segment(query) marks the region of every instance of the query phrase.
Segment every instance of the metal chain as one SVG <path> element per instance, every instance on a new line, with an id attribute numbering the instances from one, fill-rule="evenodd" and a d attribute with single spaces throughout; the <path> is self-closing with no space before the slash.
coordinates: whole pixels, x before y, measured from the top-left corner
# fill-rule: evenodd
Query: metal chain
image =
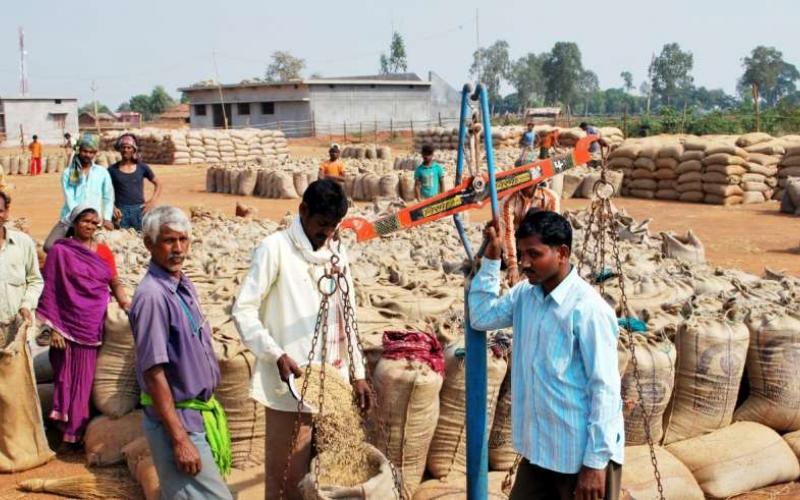
<path id="1" fill-rule="evenodd" d="M 599 281 L 598 285 L 601 294 L 605 291 L 604 279 L 595 280 L 595 275 L 599 278 L 605 278 L 598 273 L 604 273 L 606 258 L 606 231 L 610 232 L 611 251 L 617 271 L 618 284 L 620 289 L 620 312 L 623 318 L 630 318 L 630 312 L 625 287 L 625 281 L 619 247 L 619 237 L 613 216 L 610 192 L 602 196 L 598 194 L 599 189 L 607 189 L 611 186 L 607 178 L 607 161 L 605 150 L 602 150 L 600 180 L 595 186 L 588 225 L 585 229 L 584 240 L 579 257 L 579 272 L 584 263 L 584 257 L 590 245 L 590 238 L 594 232 L 594 270 L 589 262 L 591 282 Z M 638 402 L 644 421 L 644 430 L 657 487 L 659 500 L 664 500 L 663 485 L 650 426 L 650 413 L 646 407 L 644 399 L 633 333 L 628 326 L 625 330 L 632 361 L 633 376 L 638 398 Z M 597 232 L 593 231 L 593 226 L 596 219 L 598 226 Z"/>

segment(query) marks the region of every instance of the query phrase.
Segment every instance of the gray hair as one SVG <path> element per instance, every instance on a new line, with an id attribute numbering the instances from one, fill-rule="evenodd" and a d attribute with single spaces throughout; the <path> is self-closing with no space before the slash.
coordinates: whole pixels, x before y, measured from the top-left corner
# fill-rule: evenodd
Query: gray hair
<path id="1" fill-rule="evenodd" d="M 157 242 L 162 226 L 166 226 L 175 231 L 185 232 L 187 235 L 191 235 L 191 223 L 183 211 L 173 206 L 163 205 L 156 208 L 146 214 L 143 220 L 143 235 L 153 243 Z"/>

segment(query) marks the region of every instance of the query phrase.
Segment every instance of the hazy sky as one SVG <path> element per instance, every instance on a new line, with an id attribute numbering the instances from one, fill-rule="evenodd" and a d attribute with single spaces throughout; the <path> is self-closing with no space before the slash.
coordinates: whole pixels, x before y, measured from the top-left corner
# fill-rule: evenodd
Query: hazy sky
<path id="1" fill-rule="evenodd" d="M 800 65 L 800 46 L 797 33 L 800 20 L 800 1 L 764 0 L 754 3 L 741 0 L 678 0 L 653 2 L 628 0 L 580 1 L 507 0 L 481 3 L 467 0 L 388 1 L 254 0 L 142 0 L 130 2 L 90 0 L 4 0 L 0 19 L 0 95 L 17 95 L 19 86 L 17 26 L 25 27 L 30 94 L 58 97 L 77 96 L 83 103 L 91 99 L 91 82 L 95 79 L 98 99 L 114 108 L 134 94 L 149 92 L 154 85 L 162 84 L 176 97 L 178 87 L 215 76 L 212 54 L 215 50 L 220 81 L 233 82 L 263 74 L 272 51 L 287 50 L 307 61 L 306 75 L 317 72 L 327 76 L 377 73 L 379 54 L 388 47 L 393 26 L 406 38 L 409 68 L 424 77 L 432 69 L 458 88 L 469 79 L 468 71 L 476 44 L 476 10 L 479 6 L 480 43 L 485 46 L 501 38 L 509 42 L 513 59 L 529 52 L 547 52 L 557 40 L 575 41 L 582 50 L 584 65 L 598 74 L 601 87 L 621 86 L 620 71 L 631 70 L 637 86 L 644 80 L 651 55 L 673 40 L 694 54 L 694 83 L 733 92 L 741 70 L 741 58 L 758 44 L 776 46 L 788 61 Z"/>

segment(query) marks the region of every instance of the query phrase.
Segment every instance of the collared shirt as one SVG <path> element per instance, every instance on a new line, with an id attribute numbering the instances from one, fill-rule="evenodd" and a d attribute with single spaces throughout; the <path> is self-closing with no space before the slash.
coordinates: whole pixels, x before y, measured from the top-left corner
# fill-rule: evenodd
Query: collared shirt
<path id="1" fill-rule="evenodd" d="M 512 436 L 515 449 L 532 463 L 546 469 L 567 474 L 577 473 L 583 465 L 598 469 L 605 467 L 610 459 L 622 465 L 625 440 L 616 347 L 619 330 L 613 310 L 591 286 L 579 277 L 575 268 L 550 294 L 545 295 L 540 285 L 534 286 L 527 281 L 520 282 L 507 294 L 500 298 L 500 261 L 484 258 L 479 272 L 473 281 L 469 297 L 471 325 L 478 330 L 493 330 L 513 326 L 512 381 Z"/>
<path id="2" fill-rule="evenodd" d="M 86 203 L 96 210 L 103 220 L 110 221 L 113 215 L 114 201 L 114 193 L 111 178 L 106 168 L 93 164 L 90 168 L 87 175 L 80 174 L 78 184 L 70 185 L 70 177 L 73 171 L 71 167 L 67 168 L 62 175 L 62 189 L 64 196 L 64 204 L 61 211 L 61 221 L 65 220 L 73 208 L 82 203 Z"/>
<path id="3" fill-rule="evenodd" d="M 150 394 L 143 374 L 153 366 L 162 365 L 175 402 L 196 399 L 207 401 L 212 395 L 220 380 L 220 372 L 212 346 L 211 329 L 200 308 L 195 289 L 190 280 L 183 274 L 178 280 L 157 264 L 151 262 L 147 273 L 137 288 L 133 299 L 129 316 L 136 347 L 136 374 L 139 385 L 144 392 Z M 176 409 L 186 430 L 190 432 L 204 432 L 203 418 L 199 412 L 185 409 Z M 159 419 L 153 407 L 147 407 L 144 412 L 155 421 Z"/>
<path id="4" fill-rule="evenodd" d="M 263 240 L 254 251 L 249 272 L 244 279 L 232 312 L 233 319 L 244 343 L 257 358 L 250 393 L 251 398 L 274 410 L 292 412 L 297 412 L 297 402 L 291 395 L 286 384 L 281 380 L 277 367 L 277 359 L 286 353 L 299 365 L 307 363 L 321 301 L 318 282 L 325 271 L 325 265 L 309 262 L 291 240 L 287 230 L 274 233 Z M 344 247 L 339 252 L 341 266 L 349 286 L 351 305 L 355 308 L 355 292 Z M 360 352 L 353 350 L 355 379 L 363 379 L 365 375 Z M 345 380 L 349 379 L 346 349 L 346 338 L 341 338 L 339 346 L 345 350 L 339 372 Z M 304 234 L 299 242 L 307 252 L 316 253 Z M 322 360 L 318 343 L 315 361 Z M 329 336 L 333 337 L 334 329 L 329 331 Z M 332 303 L 331 312 L 336 309 Z"/>
<path id="5" fill-rule="evenodd" d="M 0 322 L 6 322 L 16 315 L 21 308 L 27 308 L 33 313 L 43 289 L 43 280 L 40 272 L 35 242 L 30 237 L 21 232 L 6 228 L 4 244 L 0 250 Z"/>

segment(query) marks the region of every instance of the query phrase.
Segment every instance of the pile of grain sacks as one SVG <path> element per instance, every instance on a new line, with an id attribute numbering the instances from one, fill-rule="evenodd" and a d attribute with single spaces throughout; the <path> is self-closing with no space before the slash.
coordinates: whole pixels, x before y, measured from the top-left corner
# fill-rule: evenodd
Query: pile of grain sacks
<path id="1" fill-rule="evenodd" d="M 392 157 L 392 152 L 391 147 L 387 146 L 369 145 L 360 145 L 345 145 L 341 151 L 341 158 L 366 159 L 370 160 L 371 159 L 390 160 Z"/>
<path id="2" fill-rule="evenodd" d="M 226 163 L 255 161 L 259 158 L 266 158 L 272 161 L 285 161 L 289 156 L 288 142 L 282 131 L 251 129 L 239 129 L 223 130 L 209 129 L 187 130 L 174 130 L 146 128 L 138 130 L 107 132 L 101 136 L 101 150 L 113 150 L 117 139 L 122 133 L 132 133 L 136 136 L 143 161 L 158 164 L 173 164 L 177 165 Z"/>
<path id="3" fill-rule="evenodd" d="M 722 205 L 761 203 L 778 197 L 781 193 L 775 189 L 779 186 L 778 163 L 791 164 L 794 160 L 782 157 L 787 150 L 800 152 L 800 148 L 794 149 L 793 144 L 800 144 L 798 136 L 789 136 L 777 139 L 764 134 L 746 134 L 742 136 L 704 136 L 666 135 L 640 139 L 628 139 L 609 154 L 609 167 L 624 174 L 622 195 L 648 199 L 675 200 Z M 795 171 L 788 169 L 786 177 Z"/>
<path id="4" fill-rule="evenodd" d="M 30 164 L 31 160 L 30 155 L 18 155 L 6 155 L 0 156 L 0 169 L 6 175 L 28 175 L 30 172 Z M 42 174 L 53 173 L 58 173 L 65 169 L 67 160 L 66 155 L 60 154 L 52 154 L 48 155 L 43 155 L 42 162 Z"/>
<path id="5" fill-rule="evenodd" d="M 424 144 L 431 144 L 434 148 L 444 150 L 458 149 L 458 128 L 448 128 L 436 127 L 414 133 L 413 141 L 414 149 L 419 151 Z M 523 134 L 527 129 L 522 126 L 501 126 L 492 128 L 492 140 L 494 149 L 511 148 L 517 148 Z M 538 134 L 557 129 L 559 132 L 559 141 L 562 146 L 573 147 L 578 140 L 587 135 L 579 128 L 568 128 L 554 127 L 550 125 L 535 125 L 534 132 Z M 602 136 L 614 148 L 624 140 L 622 131 L 614 127 L 597 128 Z"/>

